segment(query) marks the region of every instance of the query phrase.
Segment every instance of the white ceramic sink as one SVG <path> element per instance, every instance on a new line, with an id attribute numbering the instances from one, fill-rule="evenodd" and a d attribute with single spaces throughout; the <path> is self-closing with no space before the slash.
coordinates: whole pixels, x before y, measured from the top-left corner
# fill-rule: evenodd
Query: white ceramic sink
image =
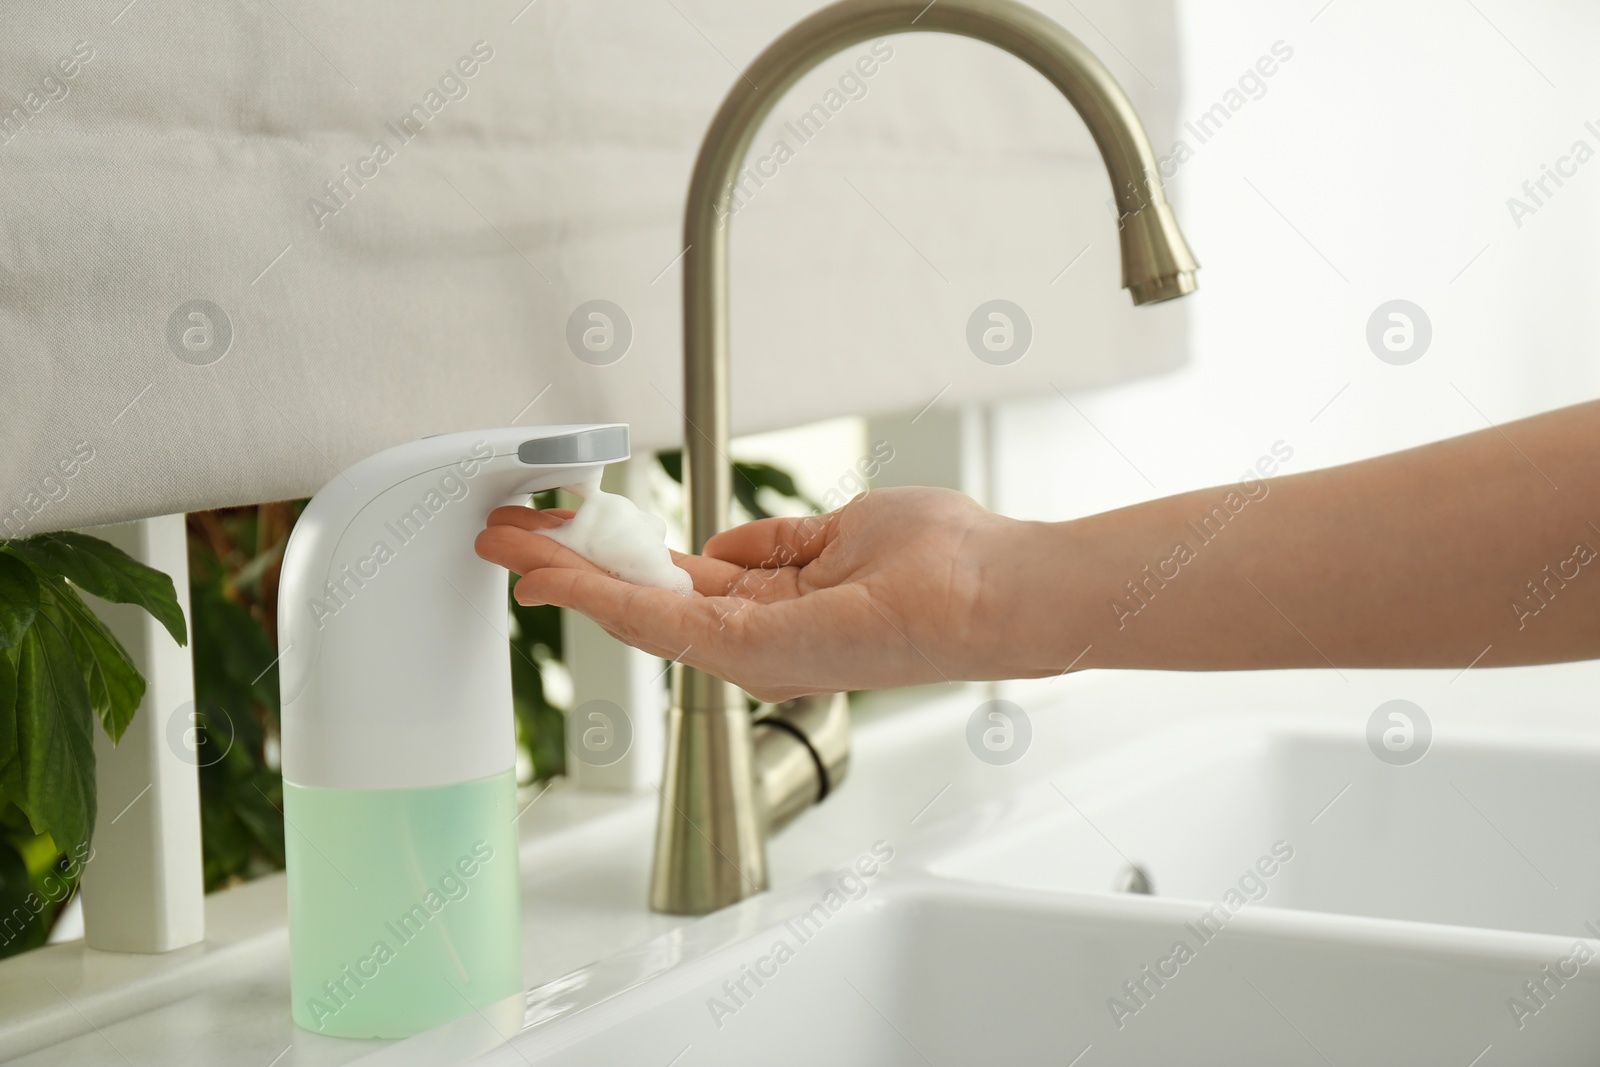
<path id="1" fill-rule="evenodd" d="M 885 872 L 859 884 L 827 876 L 745 903 L 533 991 L 501 1017 L 470 1018 L 373 1056 L 373 1065 L 439 1061 L 477 1051 L 483 1064 L 970 1064 L 1137 1065 L 1150 1064 L 1585 1064 L 1600 1062 L 1600 957 L 1583 923 L 1600 920 L 1600 749 L 1581 742 L 1520 743 L 1505 735 L 1453 733 L 1412 766 L 1385 765 L 1348 726 L 1289 729 L 1263 722 L 1214 720 L 1166 730 L 918 829 Z M 1155 897 L 1109 892 L 1131 860 L 1151 874 Z"/>
<path id="2" fill-rule="evenodd" d="M 1278 841 L 1293 849 L 1293 858 L 1251 890 L 1262 906 L 1580 937 L 1588 921 L 1600 926 L 1600 748 L 1592 741 L 1525 742 L 1507 734 L 1452 735 L 1409 766 L 1386 765 L 1351 732 L 1237 721 L 1169 731 L 1118 750 L 1084 768 L 1029 787 L 1002 824 L 929 864 L 935 873 L 983 883 L 1080 892 L 1107 892 L 1131 860 L 1147 871 L 1159 896 L 1217 902 Z"/>
<path id="3" fill-rule="evenodd" d="M 1503 1003 L 1547 959 L 1566 953 L 1571 940 L 1474 933 L 1461 939 L 1425 930 L 1387 937 L 1352 928 L 1311 936 L 1266 909 L 1244 912 L 1207 944 L 1185 931 L 1197 909 L 1177 902 L 1078 897 L 913 878 L 879 884 L 804 942 L 781 920 L 703 956 L 695 953 L 654 979 L 588 1010 L 531 1028 L 474 1063 L 665 1064 L 831 1063 L 836 1065 L 1051 1064 L 1408 1065 L 1435 1063 L 1593 1064 L 1600 984 L 1571 982 L 1518 1032 Z M 1135 1013 L 1119 1017 L 1107 1007 L 1113 997 L 1132 1005 L 1123 983 L 1138 981 L 1183 937 L 1195 946 L 1194 956 L 1148 995 Z M 737 1003 L 723 983 L 738 981 L 783 942 L 793 947 L 793 958 L 764 967 L 772 975 Z M 437 1034 L 387 1050 L 373 1064 L 434 1062 L 428 1051 Z M 723 935 L 757 916 L 778 919 L 765 906 L 707 920 Z M 487 1046 L 499 1044 L 485 1020 L 458 1023 L 452 1049 L 473 1029 Z M 582 974 L 557 991 L 534 991 L 535 1010 L 574 993 Z M 808 902 L 786 901 L 797 915 Z"/>

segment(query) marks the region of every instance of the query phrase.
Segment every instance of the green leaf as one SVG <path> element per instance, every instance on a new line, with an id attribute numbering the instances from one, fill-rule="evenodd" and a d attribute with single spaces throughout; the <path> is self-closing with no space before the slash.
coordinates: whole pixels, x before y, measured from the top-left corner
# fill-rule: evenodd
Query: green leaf
<path id="1" fill-rule="evenodd" d="M 682 472 L 683 458 L 681 450 L 668 450 L 657 453 L 657 459 L 663 469 L 672 480 L 681 484 L 683 479 Z"/>
<path id="2" fill-rule="evenodd" d="M 754 487 L 767 487 L 786 497 L 797 499 L 804 499 L 793 478 L 789 473 L 765 463 L 739 462 L 735 464 L 735 472 Z"/>
<path id="3" fill-rule="evenodd" d="M 59 847 L 68 851 L 89 839 L 95 817 L 94 756 L 92 741 L 93 714 L 83 672 L 76 659 L 69 634 L 72 623 L 47 588 L 41 598 L 39 617 L 20 643 L 17 676 L 16 721 L 22 795 L 13 799 L 26 813 L 36 831 L 49 833 Z"/>
<path id="4" fill-rule="evenodd" d="M 16 711 L 17 681 L 15 667 L 8 653 L 0 651 L 0 768 L 11 761 L 17 753 Z M 0 794 L 4 793 L 3 780 L 0 780 Z"/>
<path id="5" fill-rule="evenodd" d="M 234 723 L 255 719 L 254 707 L 257 701 L 276 712 L 278 695 L 277 653 L 260 624 L 244 607 L 225 598 L 216 586 L 191 586 L 191 611 L 196 633 L 205 635 L 205 640 L 196 640 L 194 655 L 197 705 L 204 709 L 220 706 Z"/>
<path id="6" fill-rule="evenodd" d="M 0 837 L 0 907 L 0 911 L 8 920 L 4 939 L 0 941 L 0 957 L 11 956 L 44 943 L 47 935 L 43 911 L 36 912 L 28 904 L 28 899 L 35 889 L 29 870 L 19 850 L 10 840 Z"/>
<path id="7" fill-rule="evenodd" d="M 276 866 L 282 867 L 284 860 L 284 820 L 280 809 L 282 785 L 276 774 L 257 772 L 252 781 L 239 787 L 233 807 L 240 822 L 249 833 L 254 841 Z"/>
<path id="8" fill-rule="evenodd" d="M 820 506 L 806 498 L 799 490 L 792 476 L 783 470 L 764 463 L 748 462 L 735 462 L 733 471 L 732 486 L 735 498 L 750 516 L 758 519 L 769 517 L 771 513 L 759 502 L 760 489 L 769 489 L 781 496 L 799 501 L 817 511 L 821 510 Z"/>
<path id="9" fill-rule="evenodd" d="M 21 775 L 21 764 L 20 753 L 15 753 L 12 758 L 0 764 L 0 799 L 7 799 L 16 802 L 20 802 L 24 792 Z"/>
<path id="10" fill-rule="evenodd" d="M 38 581 L 27 565 L 13 556 L 0 552 L 0 649 L 13 647 L 20 641 L 23 634 L 33 623 L 39 605 Z"/>
<path id="11" fill-rule="evenodd" d="M 771 513 L 759 502 L 760 489 L 769 489 L 784 497 L 798 501 L 815 511 L 824 511 L 821 505 L 805 496 L 789 473 L 767 463 L 736 461 L 733 465 L 732 489 L 735 498 L 748 514 L 757 519 L 770 517 Z M 671 480 L 681 483 L 683 479 L 683 463 L 681 449 L 659 452 L 656 458 Z"/>
<path id="12" fill-rule="evenodd" d="M 77 660 L 83 671 L 92 709 L 113 743 L 117 743 L 139 707 L 146 689 L 146 682 L 121 644 L 72 587 L 57 578 L 50 586 L 71 625 L 69 634 Z"/>
<path id="13" fill-rule="evenodd" d="M 93 595 L 112 602 L 134 604 L 144 608 L 165 627 L 179 645 L 187 644 L 186 624 L 170 576 L 135 560 L 109 543 L 77 532 L 67 531 L 32 537 L 8 543 L 8 547 L 45 574 L 63 576 Z"/>

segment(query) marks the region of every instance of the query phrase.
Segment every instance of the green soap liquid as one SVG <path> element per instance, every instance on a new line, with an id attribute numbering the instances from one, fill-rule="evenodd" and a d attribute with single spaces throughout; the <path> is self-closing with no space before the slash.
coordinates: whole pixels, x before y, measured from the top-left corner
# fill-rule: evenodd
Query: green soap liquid
<path id="1" fill-rule="evenodd" d="M 293 1019 L 304 1029 L 342 1037 L 405 1037 L 510 996 L 522 990 L 519 878 L 515 833 L 515 777 L 512 770 L 491 777 L 452 785 L 401 789 L 338 789 L 284 785 Z"/>

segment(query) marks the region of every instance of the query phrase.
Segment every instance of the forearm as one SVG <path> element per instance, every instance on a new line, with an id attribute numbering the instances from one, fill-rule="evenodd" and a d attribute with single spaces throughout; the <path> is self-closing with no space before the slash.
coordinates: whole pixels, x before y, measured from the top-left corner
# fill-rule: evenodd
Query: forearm
<path id="1" fill-rule="evenodd" d="M 1018 525 L 1000 568 L 1014 572 L 998 585 L 1024 592 L 1015 635 L 1020 660 L 1010 669 L 1034 674 L 1063 669 L 1087 648 L 1077 666 L 1176 669 L 1241 669 L 1295 667 L 1464 667 L 1548 662 L 1600 656 L 1600 402 L 1596 401 L 1438 443 L 1337 468 L 1189 493 L 1067 523 Z M 1047 560 L 1043 573 L 1022 574 L 1015 558 L 1025 540 L 1030 558 Z"/>

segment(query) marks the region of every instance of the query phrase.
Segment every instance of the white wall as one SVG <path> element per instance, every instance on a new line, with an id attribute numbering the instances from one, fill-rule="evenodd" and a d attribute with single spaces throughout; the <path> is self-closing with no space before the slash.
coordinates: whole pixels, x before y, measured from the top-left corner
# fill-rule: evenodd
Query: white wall
<path id="1" fill-rule="evenodd" d="M 998 421 L 996 506 L 1012 515 L 1060 519 L 1233 478 L 1280 438 L 1296 449 L 1287 471 L 1311 469 L 1472 430 L 1600 395 L 1597 233 L 1600 229 L 1600 158 L 1592 160 L 1517 228 L 1505 201 L 1581 139 L 1600 152 L 1600 81 L 1590 53 L 1600 34 L 1600 5 L 1552 0 L 1514 5 L 1503 0 L 1295 0 L 1183 0 L 1184 117 L 1195 120 L 1281 39 L 1294 53 L 1242 108 L 1180 168 L 1171 184 L 1188 237 L 1202 265 L 1190 365 L 1164 378 L 1071 396 L 1081 415 L 1056 397 L 1006 404 Z M 1408 367 L 1383 364 L 1366 346 L 1366 322 L 1378 304 L 1408 298 L 1429 314 L 1434 334 L 1430 350 Z"/>

